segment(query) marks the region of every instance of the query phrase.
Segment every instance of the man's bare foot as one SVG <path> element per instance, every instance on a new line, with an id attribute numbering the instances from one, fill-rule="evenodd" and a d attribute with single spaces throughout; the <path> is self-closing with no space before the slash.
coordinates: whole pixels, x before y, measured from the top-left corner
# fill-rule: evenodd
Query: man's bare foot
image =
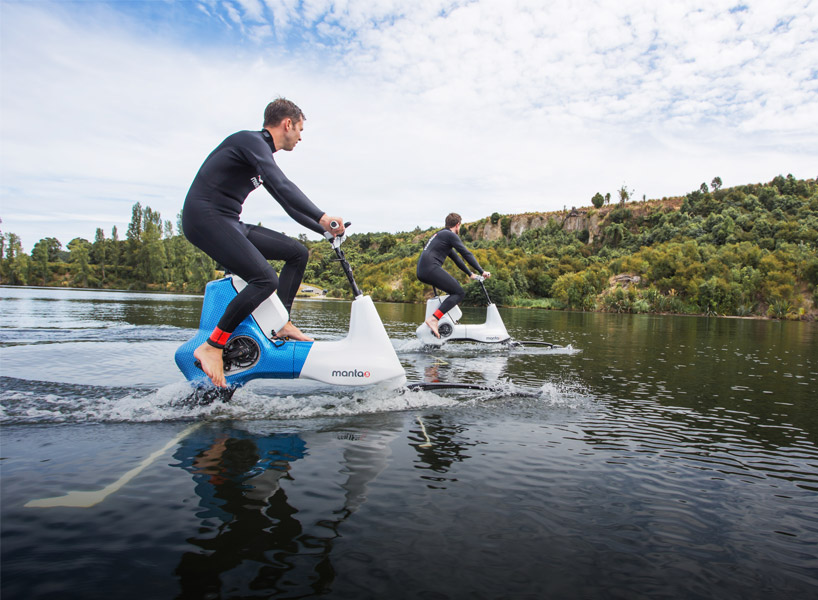
<path id="1" fill-rule="evenodd" d="M 288 337 L 293 340 L 300 341 L 314 341 L 314 339 L 301 332 L 291 321 L 288 321 L 280 330 L 276 331 L 275 337 L 282 338 Z"/>
<path id="2" fill-rule="evenodd" d="M 439 320 L 433 316 L 430 316 L 425 322 L 430 328 L 436 337 L 441 338 L 438 330 L 438 324 Z"/>
<path id="3" fill-rule="evenodd" d="M 228 387 L 224 375 L 223 350 L 204 342 L 194 352 L 194 356 L 200 363 L 202 369 L 211 380 L 215 386 L 224 388 Z"/>

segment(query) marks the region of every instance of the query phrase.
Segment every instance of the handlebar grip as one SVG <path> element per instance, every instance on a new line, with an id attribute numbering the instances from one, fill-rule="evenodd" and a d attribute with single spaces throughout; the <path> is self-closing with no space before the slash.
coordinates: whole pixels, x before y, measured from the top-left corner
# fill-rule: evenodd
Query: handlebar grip
<path id="1" fill-rule="evenodd" d="M 323 234 L 326 239 L 331 242 L 334 242 L 336 238 L 331 232 L 325 231 Z M 330 222 L 330 226 L 334 229 L 340 225 L 337 221 L 333 220 Z M 351 224 L 351 222 L 346 222 L 344 225 L 345 228 L 348 228 Z M 343 234 L 339 239 L 343 240 L 345 236 Z"/>

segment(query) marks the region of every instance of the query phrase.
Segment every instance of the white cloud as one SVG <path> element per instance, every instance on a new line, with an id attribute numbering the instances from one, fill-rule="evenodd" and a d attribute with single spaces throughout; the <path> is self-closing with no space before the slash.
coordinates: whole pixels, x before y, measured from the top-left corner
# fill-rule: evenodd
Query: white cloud
<path id="1" fill-rule="evenodd" d="M 264 10 L 262 2 L 258 0 L 234 0 L 241 7 L 245 17 L 252 21 L 257 22 L 263 21 L 264 17 Z"/>
<path id="2" fill-rule="evenodd" d="M 159 34 L 143 35 L 112 8 L 76 16 L 45 4 L 3 4 L 0 106 L 2 110 L 2 229 L 20 234 L 27 249 L 47 234 L 65 243 L 77 234 L 92 240 L 95 227 L 125 229 L 133 202 L 140 201 L 174 222 L 195 171 L 212 148 L 232 131 L 259 127 L 264 104 L 281 93 L 299 102 L 308 117 L 304 140 L 295 152 L 275 155 L 284 170 L 319 206 L 355 221 L 357 231 L 410 229 L 439 223 L 441 216 L 455 209 L 468 220 L 498 212 L 518 212 L 586 205 L 596 191 L 613 193 L 625 182 L 638 198 L 682 194 L 719 174 L 727 186 L 769 179 L 779 173 L 814 178 L 817 151 L 818 93 L 814 56 L 818 55 L 818 12 L 814 1 L 746 2 L 747 10 L 734 11 L 734 1 L 656 3 L 645 0 L 567 2 L 505 1 L 239 0 L 194 5 L 192 10 L 245 33 L 241 45 L 208 49 L 201 38 L 191 44 Z M 244 217 L 296 233 L 302 232 L 263 191 L 248 198 Z"/>

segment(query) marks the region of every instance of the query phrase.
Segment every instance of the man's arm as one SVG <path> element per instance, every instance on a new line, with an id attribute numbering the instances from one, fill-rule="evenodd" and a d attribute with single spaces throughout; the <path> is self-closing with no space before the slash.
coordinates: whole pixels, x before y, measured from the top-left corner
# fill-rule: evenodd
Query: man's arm
<path id="1" fill-rule="evenodd" d="M 458 268 L 471 277 L 472 273 L 468 268 L 454 248 L 449 250 L 449 256 Z"/>
<path id="2" fill-rule="evenodd" d="M 317 207 L 294 183 L 287 178 L 275 162 L 271 154 L 266 156 L 268 151 L 265 143 L 265 151 L 255 156 L 265 189 L 269 192 L 288 214 L 292 218 L 305 227 L 322 235 L 326 229 L 321 222 L 326 213 Z"/>
<path id="3" fill-rule="evenodd" d="M 290 217 L 303 226 L 321 235 L 323 235 L 328 229 L 322 226 L 321 221 L 316 221 L 312 219 L 312 217 L 295 210 L 288 206 L 280 202 L 281 205 Z"/>
<path id="4" fill-rule="evenodd" d="M 276 167 L 278 177 L 271 178 L 269 172 L 263 181 L 263 185 L 282 207 L 289 216 L 304 226 L 322 235 L 325 229 L 319 224 L 325 213 L 311 202 L 307 196 Z"/>
<path id="5" fill-rule="evenodd" d="M 456 249 L 459 254 L 463 256 L 470 265 L 480 274 L 484 272 L 482 268 L 474 256 L 465 246 L 457 234 L 453 234 L 453 239 L 452 241 L 453 249 Z"/>

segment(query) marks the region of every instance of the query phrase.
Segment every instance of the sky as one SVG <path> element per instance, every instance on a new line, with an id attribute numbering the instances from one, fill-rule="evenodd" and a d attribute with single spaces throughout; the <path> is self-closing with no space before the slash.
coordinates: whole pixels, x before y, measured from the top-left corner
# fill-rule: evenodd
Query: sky
<path id="1" fill-rule="evenodd" d="M 467 223 L 488 216 L 588 206 L 595 192 L 613 196 L 624 185 L 636 199 L 683 195 L 719 176 L 725 187 L 769 181 L 779 174 L 815 179 L 818 171 L 818 0 L 395 0 L 136 0 L 82 1 L 0 0 L 0 231 L 18 234 L 26 252 L 43 237 L 94 239 L 97 228 L 124 239 L 134 203 L 150 207 L 175 227 L 188 187 L 204 159 L 229 133 L 260 128 L 266 103 L 281 95 L 295 101 L 306 114 L 303 138 L 294 151 L 274 154 L 280 167 L 322 210 L 354 223 L 350 232 L 396 232 L 441 225 L 448 212 L 458 212 Z M 292 221 L 266 191 L 259 188 L 246 199 L 242 220 L 313 239 L 316 235 Z"/>

